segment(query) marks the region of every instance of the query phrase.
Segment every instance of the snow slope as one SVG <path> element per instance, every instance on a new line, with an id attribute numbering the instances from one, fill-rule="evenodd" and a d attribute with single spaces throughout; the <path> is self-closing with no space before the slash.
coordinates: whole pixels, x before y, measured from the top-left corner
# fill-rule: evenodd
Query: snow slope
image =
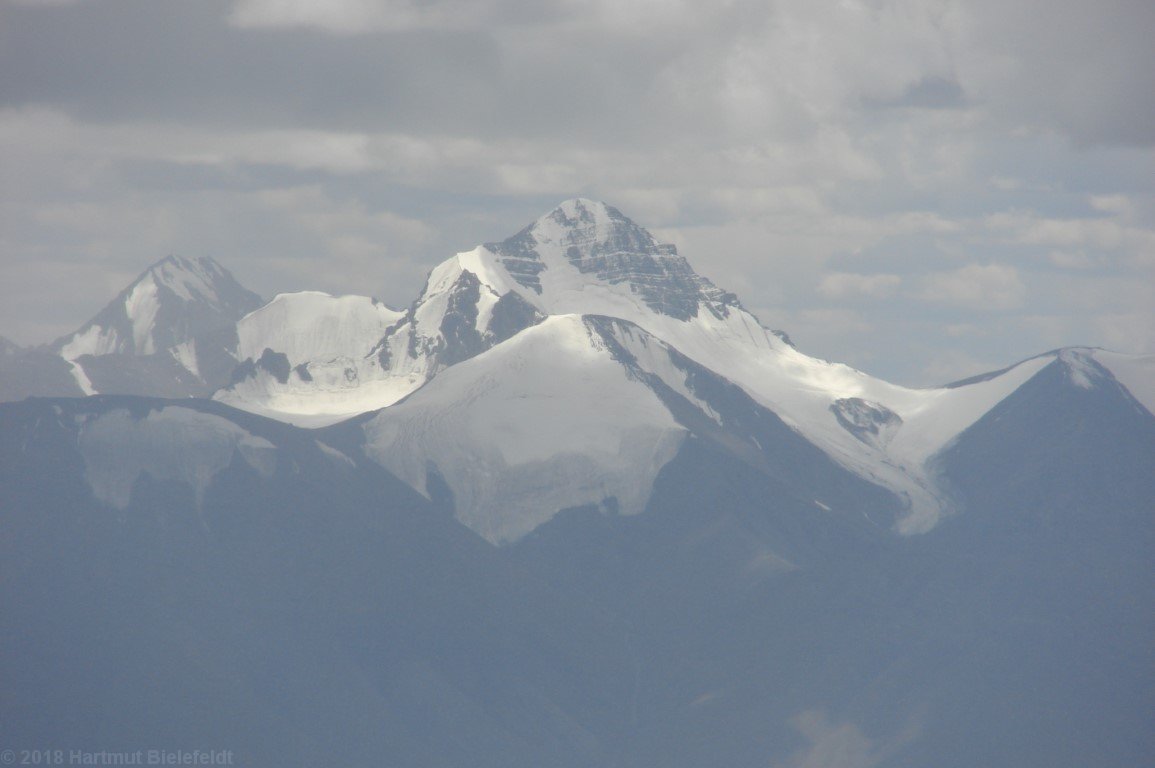
<path id="1" fill-rule="evenodd" d="M 74 360 L 85 355 L 129 354 L 150 355 L 189 340 L 198 334 L 228 326 L 260 304 L 259 297 L 240 286 L 230 273 L 209 257 L 189 258 L 169 256 L 149 268 L 96 316 L 77 331 L 57 341 L 54 346 L 66 360 Z"/>
<path id="2" fill-rule="evenodd" d="M 226 418 L 181 407 L 165 407 L 140 417 L 122 408 L 105 414 L 77 416 L 78 426 L 77 444 L 84 461 L 86 479 L 95 497 L 114 508 L 123 510 L 130 504 L 135 483 L 145 473 L 156 480 L 173 480 L 191 486 L 199 508 L 205 491 L 215 475 L 230 465 L 236 455 L 265 477 L 272 476 L 276 466 L 276 449 L 268 440 L 251 434 Z"/>
<path id="3" fill-rule="evenodd" d="M 410 398 L 379 413 L 364 425 L 367 455 L 415 488 L 429 494 L 429 469 L 434 468 L 453 493 L 459 520 L 494 543 L 515 541 L 565 508 L 601 504 L 614 497 L 617 511 L 628 515 L 643 511 L 658 470 L 673 457 L 686 433 L 648 386 L 631 377 L 607 347 L 579 316 L 555 316 L 481 355 L 447 369 Z"/>
<path id="4" fill-rule="evenodd" d="M 672 246 L 663 245 L 611 206 L 580 199 L 568 201 L 508 240 L 461 253 L 435 269 L 412 320 L 415 328 L 435 327 L 451 314 L 452 287 L 472 276 L 479 285 L 473 315 L 475 327 L 483 327 L 497 297 L 516 295 L 540 315 L 595 314 L 623 319 L 639 326 L 697 363 L 735 383 L 845 467 L 893 491 L 908 502 L 909 511 L 900 527 L 907 533 L 930 529 L 949 505 L 925 466 L 928 458 L 1010 392 L 1029 368 L 995 382 L 962 390 L 915 390 L 892 385 L 844 365 L 830 363 L 803 355 L 741 307 L 737 299 L 696 274 Z M 860 400 L 882 413 L 892 413 L 897 427 L 885 445 L 847 429 L 839 415 L 848 400 Z"/>
<path id="5" fill-rule="evenodd" d="M 216 398 L 240 408 L 301 425 L 318 426 L 391 405 L 417 389 L 446 367 L 464 361 L 542 320 L 543 316 L 514 292 L 478 278 L 483 266 L 460 254 L 433 269 L 420 298 L 402 315 L 356 296 L 339 300 L 317 294 L 302 295 L 248 316 L 240 325 L 242 355 L 258 363 L 265 349 L 287 356 L 292 373 L 248 377 L 217 393 Z M 291 326 L 293 339 L 280 339 L 281 322 Z M 304 363 L 307 370 L 303 376 L 296 368 Z M 333 333 L 323 328 L 341 329 Z"/>
<path id="6" fill-rule="evenodd" d="M 891 384 L 844 365 L 809 357 L 796 349 L 779 333 L 766 328 L 731 295 L 695 273 L 683 257 L 609 205 L 579 198 L 567 201 L 507 240 L 457 254 L 434 269 L 417 301 L 386 333 L 370 354 L 350 357 L 342 376 L 321 387 L 312 382 L 289 396 L 235 389 L 217 396 L 233 405 L 300 424 L 321 425 L 368 410 L 389 407 L 454 367 L 533 328 L 545 318 L 574 315 L 614 317 L 631 323 L 696 363 L 735 384 L 845 468 L 903 498 L 907 510 L 897 525 L 904 534 L 929 530 L 953 504 L 935 479 L 932 458 L 955 438 L 1054 359 L 1054 355 L 1031 359 L 998 373 L 956 385 L 917 390 Z M 1141 390 L 1142 370 L 1113 358 L 1112 363 Z M 424 468 L 398 472 L 424 488 Z M 445 441 L 429 443 L 452 452 Z M 665 382 L 677 391 L 677 376 Z"/>
<path id="7" fill-rule="evenodd" d="M 553 338 L 558 349 L 542 355 L 561 370 L 605 360 L 567 337 L 592 338 L 573 317 L 613 317 L 639 332 L 617 330 L 591 345 L 618 346 L 646 373 L 727 430 L 734 430 L 687 384 L 693 376 L 679 356 L 734 385 L 845 469 L 896 494 L 906 507 L 896 526 L 903 534 L 929 530 L 954 504 L 935 477 L 935 457 L 999 403 L 1056 360 L 1079 386 L 1095 387 L 1107 371 L 1150 411 L 1155 403 L 1155 360 L 1086 349 L 1057 350 L 988 375 L 941 387 L 916 389 L 894 385 L 849 367 L 810 357 L 794 348 L 783 334 L 767 329 L 732 295 L 696 273 L 678 252 L 603 202 L 569 199 L 510 238 L 459 253 L 433 269 L 419 297 L 403 314 L 365 297 L 306 292 L 280 295 L 263 307 L 212 260 L 165 259 L 145 272 L 94 320 L 57 344 L 79 387 L 88 394 L 150 378 L 167 382 L 164 394 L 184 392 L 190 381 L 232 381 L 213 396 L 229 405 L 303 426 L 323 426 L 385 407 L 410 416 L 421 410 L 415 403 L 433 402 L 474 425 L 472 391 L 441 384 L 418 398 L 413 394 L 474 359 L 503 360 L 521 343 L 538 350 Z M 426 460 L 456 468 L 467 466 L 447 433 L 414 438 L 424 416 L 401 432 L 379 431 L 375 451 L 404 477 L 424 489 Z M 533 398 L 599 425 L 595 404 L 560 375 L 522 384 L 486 373 L 513 394 L 540 385 Z M 496 486 L 456 489 L 475 506 L 480 528 L 505 541 L 525 525 L 486 522 L 500 495 Z M 544 458 L 591 449 L 588 479 L 604 469 L 598 450 L 579 442 L 572 449 L 550 444 Z M 476 443 L 475 450 L 495 452 L 505 468 L 526 465 L 493 445 Z M 559 491 L 558 499 L 600 503 L 596 493 Z M 617 480 L 606 480 L 630 504 L 644 497 L 644 487 L 629 494 Z M 558 359 L 562 349 L 576 355 L 572 364 Z M 204 329 L 214 328 L 220 337 L 206 343 Z M 402 456 L 416 441 L 425 440 L 411 456 Z M 448 420 L 429 417 L 430 430 Z M 392 434 L 402 447 L 388 448 Z"/>
<path id="8" fill-rule="evenodd" d="M 116 355 L 153 359 L 155 365 L 145 367 L 145 378 L 172 379 L 171 364 L 175 363 L 194 380 L 207 383 L 206 372 L 217 364 L 217 344 L 203 344 L 200 339 L 216 334 L 229 333 L 238 319 L 261 304 L 260 298 L 240 285 L 231 274 L 210 257 L 190 258 L 169 256 L 148 268 L 116 298 L 79 330 L 52 343 L 49 349 L 70 363 L 75 382 L 86 395 L 104 391 L 93 379 L 106 378 L 108 366 L 94 366 L 91 359 Z M 133 367 L 139 376 L 142 364 L 138 362 Z"/>
<path id="9" fill-rule="evenodd" d="M 318 291 L 281 294 L 237 323 L 237 359 L 241 362 L 231 384 L 215 393 L 215 399 L 257 413 L 266 414 L 300 425 L 320 426 L 381 406 L 381 402 L 391 402 L 411 391 L 414 385 L 378 376 L 364 376 L 373 369 L 368 361 L 378 341 L 404 316 L 375 299 L 363 296 L 332 296 Z"/>
<path id="10" fill-rule="evenodd" d="M 867 486 L 847 472 L 732 383 L 697 364 L 635 324 L 604 316 L 556 315 L 493 348 L 448 369 L 400 403 L 383 410 L 362 425 L 366 455 L 432 498 L 445 497 L 438 487 L 447 486 L 458 519 L 496 544 L 515 542 L 565 508 L 594 507 L 619 514 L 632 515 L 644 510 L 659 472 L 678 455 L 685 438 L 691 435 L 734 461 L 772 478 L 780 492 L 841 514 L 851 509 L 857 518 L 867 506 L 886 514 L 905 513 L 896 503 L 878 505 L 863 498 Z"/>
<path id="11" fill-rule="evenodd" d="M 269 303 L 245 316 L 237 324 L 238 344 L 237 359 L 258 359 L 266 347 L 285 354 L 292 365 L 365 355 L 367 340 L 380 338 L 388 327 L 401 318 L 403 313 L 392 310 L 376 299 L 357 295 L 333 296 L 319 291 L 304 291 L 277 295 Z"/>

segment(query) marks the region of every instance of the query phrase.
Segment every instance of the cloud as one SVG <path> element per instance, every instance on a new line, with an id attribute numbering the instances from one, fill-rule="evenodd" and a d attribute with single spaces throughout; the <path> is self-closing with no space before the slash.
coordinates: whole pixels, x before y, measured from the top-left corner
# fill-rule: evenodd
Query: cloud
<path id="1" fill-rule="evenodd" d="M 447 0 L 419 2 L 412 0 L 327 0 L 323 3 L 312 0 L 239 0 L 228 15 L 229 23 L 241 28 L 273 28 L 298 27 L 313 28 L 340 34 L 358 34 L 401 31 L 425 28 L 462 28 L 476 26 L 495 15 L 494 3 L 480 2 L 463 3 Z"/>
<path id="2" fill-rule="evenodd" d="M 1064 269 L 1086 270 L 1094 268 L 1101 264 L 1101 260 L 1095 258 L 1082 251 L 1054 250 L 1048 253 L 1048 260 L 1057 267 Z"/>
<path id="3" fill-rule="evenodd" d="M 1135 211 L 1135 206 L 1133 202 L 1128 196 L 1120 194 L 1112 194 L 1108 195 L 1091 195 L 1088 200 L 1091 206 L 1096 210 L 1126 218 L 1132 217 Z"/>
<path id="4" fill-rule="evenodd" d="M 953 79 L 940 76 L 928 76 L 909 85 L 899 97 L 887 100 L 876 101 L 868 99 L 864 100 L 867 105 L 883 108 L 957 109 L 966 106 L 967 98 L 959 83 Z"/>
<path id="5" fill-rule="evenodd" d="M 780 764 L 781 768 L 873 768 L 881 763 L 883 756 L 877 752 L 873 741 L 867 737 L 853 724 L 834 725 L 829 722 L 823 712 L 807 711 L 793 718 L 792 724 L 810 742 L 808 746 L 791 757 L 786 763 Z"/>
<path id="6" fill-rule="evenodd" d="M 952 271 L 929 274 L 921 278 L 919 288 L 915 295 L 920 301 L 980 311 L 993 311 L 1014 309 L 1022 305 L 1027 293 L 1025 285 L 1015 267 L 996 264 L 972 264 Z"/>
<path id="7" fill-rule="evenodd" d="M 938 384 L 944 384 L 965 379 L 980 374 L 1001 368 L 1005 363 L 997 360 L 977 358 L 965 352 L 957 350 L 947 350 L 936 354 L 927 362 L 922 371 L 924 380 Z"/>
<path id="8" fill-rule="evenodd" d="M 1138 261 L 1155 262 L 1155 230 L 1143 227 L 1131 226 L 1115 218 L 1051 218 L 1028 213 L 996 213 L 987 219 L 987 226 L 1018 243 L 1067 249 L 1084 248 L 1121 253 Z M 1098 205 L 1114 205 L 1116 210 L 1128 204 L 1124 196 L 1113 196 L 1105 201 L 1101 197 Z"/>
<path id="9" fill-rule="evenodd" d="M 903 279 L 898 275 L 890 274 L 879 274 L 867 275 L 837 272 L 826 275 L 818 285 L 817 292 L 823 297 L 834 300 L 861 297 L 878 299 L 893 296 L 901 284 Z"/>
<path id="10" fill-rule="evenodd" d="M 1103 346 L 1118 351 L 1155 350 L 1155 307 L 1149 303 L 1146 307 L 1134 312 L 1109 312 L 1094 317 L 1094 325 L 1103 341 Z"/>
<path id="11" fill-rule="evenodd" d="M 901 731 L 888 739 L 880 740 L 869 738 L 855 724 L 848 722 L 837 724 L 831 721 L 826 713 L 820 710 L 807 710 L 790 719 L 790 723 L 804 738 L 808 743 L 785 760 L 771 763 L 774 768 L 873 768 L 884 763 L 917 737 L 920 730 L 920 718 L 912 718 Z"/>
<path id="12" fill-rule="evenodd" d="M 337 292 L 366 291 L 403 304 L 419 289 L 424 270 L 458 250 L 507 236 L 562 199 L 576 195 L 604 198 L 678 246 L 694 266 L 789 332 L 812 354 L 864 364 L 899 380 L 920 381 L 930 360 L 943 349 L 1005 364 L 1037 352 L 1054 335 L 1015 317 L 1060 317 L 1081 344 L 1123 338 L 1125 322 L 1098 322 L 1103 315 L 1133 317 L 1149 303 L 1155 259 L 1155 161 L 1140 140 L 1152 100 L 1148 3 L 1109 0 L 1104 12 L 1070 1 L 875 0 L 837 3 L 661 0 L 483 0 L 468 4 L 411 0 L 165 0 L 103 0 L 97 2 L 6 4 L 0 50 L 0 176 L 20 183 L 0 185 L 0 251 L 6 280 L 0 283 L 0 333 L 35 343 L 37 329 L 80 324 L 87 310 L 68 301 L 85 287 L 32 280 L 36 265 L 64 281 L 91 282 L 92 273 L 131 274 L 168 252 L 212 254 L 262 293 L 314 286 Z M 1134 332 L 1127 349 L 1142 351 L 1155 342 Z M 831 316 L 831 302 L 854 302 L 853 313 Z M 954 336 L 947 328 L 963 324 L 976 331 Z"/>
<path id="13" fill-rule="evenodd" d="M 999 0 L 978 0 L 967 4 L 967 43 L 956 60 L 962 86 L 999 120 L 1032 132 L 1057 132 L 1085 145 L 1107 144 L 1151 146 L 1155 141 L 1155 49 L 1150 44 L 1148 30 L 1155 27 L 1155 5 L 1145 0 L 1106 0 L 1092 5 L 1078 0 L 1020 0 L 1010 3 Z"/>

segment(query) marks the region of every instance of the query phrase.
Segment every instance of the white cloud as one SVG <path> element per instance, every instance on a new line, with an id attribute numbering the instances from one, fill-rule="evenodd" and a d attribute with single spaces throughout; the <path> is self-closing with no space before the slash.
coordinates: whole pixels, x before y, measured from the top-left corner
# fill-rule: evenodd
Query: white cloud
<path id="1" fill-rule="evenodd" d="M 877 274 L 865 275 L 861 274 L 837 272 L 824 276 L 817 289 L 818 294 L 829 299 L 841 299 L 863 297 L 878 299 L 893 296 L 902 282 L 902 277 L 894 274 Z"/>
<path id="2" fill-rule="evenodd" d="M 1096 210 L 1126 218 L 1132 217 L 1135 209 L 1133 202 L 1127 195 L 1117 194 L 1110 195 L 1093 195 L 1088 198 L 1088 202 Z"/>
<path id="3" fill-rule="evenodd" d="M 1075 251 L 1053 250 L 1048 255 L 1048 260 L 1057 267 L 1065 269 L 1086 270 L 1091 269 L 1101 264 L 1100 260 L 1090 256 L 1085 251 Z"/>
<path id="4" fill-rule="evenodd" d="M 922 376 L 925 381 L 943 384 L 957 381 L 990 371 L 999 369 L 1004 364 L 999 361 L 990 359 L 980 359 L 960 350 L 946 350 L 934 354 L 922 370 Z"/>
<path id="5" fill-rule="evenodd" d="M 242 28 L 285 27 L 312 27 L 336 33 L 346 34 L 466 25 L 478 19 L 477 9 L 483 5 L 440 2 L 423 3 L 409 0 L 294 0 L 239 0 L 229 15 L 230 23 Z"/>
<path id="6" fill-rule="evenodd" d="M 112 47 L 61 32 L 6 62 L 8 70 L 40 73 L 0 113 L 0 176 L 20 183 L 0 185 L 0 237 L 6 277 L 29 274 L 21 265 L 101 264 L 112 273 L 132 272 L 170 251 L 217 255 L 261 291 L 315 286 L 341 293 L 386 284 L 391 302 L 407 302 L 428 266 L 461 248 L 511 234 L 553 203 L 577 194 L 605 199 L 680 248 L 694 266 L 794 335 L 803 349 L 836 359 L 870 360 L 879 374 L 914 379 L 943 348 L 1004 363 L 1065 332 L 1064 344 L 1126 339 L 1127 322 L 1096 317 L 1135 317 L 1155 290 L 1155 199 L 1147 189 L 1155 163 L 1143 150 L 1101 146 L 1142 121 L 1152 101 L 1150 45 L 1141 32 L 1152 9 L 1110 0 L 1106 13 L 1068 0 L 1040 1 L 874 0 L 836 3 L 661 0 L 482 0 L 470 4 L 414 0 L 237 0 L 226 9 L 232 30 L 194 1 L 162 3 L 197 21 L 195 48 L 215 51 L 214 58 L 169 56 L 180 40 L 122 52 L 137 72 L 163 74 L 151 86 L 100 78 Z M 82 320 L 45 285 L 10 279 L 0 286 L 0 333 Z M 1060 330 L 1007 325 L 991 308 L 1064 319 Z M 138 34 L 126 5 L 109 2 L 100 13 L 109 27 Z M 1080 20 L 1101 37 L 1068 47 L 1070 19 Z M 856 313 L 822 314 L 830 303 L 857 298 Z M 1092 122 L 1070 117 L 1100 104 L 1098 92 L 1110 97 Z M 258 39 L 267 68 L 244 68 Z M 56 8 L 40 22 L 68 24 L 69 8 Z M 34 15 L 27 4 L 6 15 L 5 25 Z M 294 34 L 263 34 L 262 29 L 300 29 Z M 85 82 L 83 92 L 51 84 Z"/>
<path id="7" fill-rule="evenodd" d="M 945 325 L 943 329 L 946 334 L 953 338 L 961 338 L 986 335 L 987 331 L 984 327 L 973 323 L 953 323 Z"/>
<path id="8" fill-rule="evenodd" d="M 1148 260 L 1155 256 L 1155 230 L 1129 225 L 1113 218 L 1051 218 L 1028 213 L 1011 212 L 994 214 L 987 218 L 987 226 L 1017 243 L 1067 249 L 1088 248 L 1104 251 L 1117 251 L 1141 260 Z M 1119 206 L 1124 198 L 1117 196 L 1110 200 L 1110 204 Z"/>
<path id="9" fill-rule="evenodd" d="M 790 723 L 809 743 L 784 761 L 771 762 L 772 768 L 874 768 L 889 759 L 918 736 L 921 718 L 911 718 L 901 731 L 889 739 L 882 740 L 869 738 L 852 722 L 835 723 L 821 710 L 807 710 L 790 719 Z"/>
<path id="10" fill-rule="evenodd" d="M 1013 309 L 1021 306 L 1026 296 L 1026 287 L 1016 269 L 1010 266 L 995 264 L 971 264 L 953 271 L 934 273 L 921 278 L 916 297 L 922 301 L 980 311 Z"/>
<path id="11" fill-rule="evenodd" d="M 1097 332 L 1103 346 L 1113 350 L 1127 353 L 1146 354 L 1155 353 L 1155 307 L 1149 303 L 1146 307 L 1132 312 L 1109 312 L 1094 317 L 1094 328 Z"/>
<path id="12" fill-rule="evenodd" d="M 1067 346 L 1079 345 L 1084 342 L 1074 335 L 1079 329 L 1073 328 L 1074 319 L 1068 315 L 1058 314 L 1027 314 L 1017 319 L 1017 325 L 1029 331 L 1038 339 L 1041 346 L 1047 350 Z"/>

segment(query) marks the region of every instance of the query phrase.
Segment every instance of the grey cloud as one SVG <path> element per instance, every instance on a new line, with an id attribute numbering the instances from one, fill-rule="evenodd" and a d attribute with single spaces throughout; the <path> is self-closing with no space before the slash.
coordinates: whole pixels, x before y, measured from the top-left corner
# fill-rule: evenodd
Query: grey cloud
<path id="1" fill-rule="evenodd" d="M 900 97 L 888 100 L 864 99 L 866 106 L 881 108 L 899 108 L 903 107 L 929 109 L 959 109 L 967 106 L 969 102 L 963 89 L 956 80 L 938 76 L 927 76 L 909 85 Z"/>
<path id="2" fill-rule="evenodd" d="M 1056 130 L 1085 145 L 1114 144 L 1149 146 L 1155 142 L 1155 48 L 1150 43 L 1150 30 L 1155 28 L 1155 5 L 1145 0 L 1107 0 L 1098 4 L 1074 0 L 1023 0 L 1013 3 L 984 0 L 973 5 L 975 51 L 960 63 L 964 86 L 979 88 L 992 109 L 1011 119 L 1044 130 Z"/>
<path id="3" fill-rule="evenodd" d="M 7 10 L 0 50 L 0 105 L 60 104 L 82 119 L 110 122 L 143 121 L 271 129 L 288 123 L 299 127 L 515 137 L 547 135 L 559 141 L 581 136 L 623 141 L 660 128 L 651 122 L 662 102 L 649 102 L 651 84 L 675 46 L 665 41 L 580 24 L 537 35 L 532 27 L 425 28 L 354 36 L 334 36 L 307 29 L 236 29 L 225 22 L 229 4 L 217 1 L 109 0 L 72 6 L 22 6 Z"/>
<path id="4" fill-rule="evenodd" d="M 126 158 L 116 162 L 111 172 L 127 187 L 146 192 L 191 192 L 213 190 L 251 191 L 320 184 L 330 180 L 333 175 L 321 170 L 292 168 L 274 164 L 248 164 L 224 165 L 217 163 L 193 162 L 178 162 L 149 158 Z"/>
<path id="5" fill-rule="evenodd" d="M 975 103 L 1010 121 L 1063 132 L 1083 143 L 1147 144 L 1155 140 L 1155 57 L 1145 31 L 1155 27 L 1155 7 L 1143 0 L 1114 0 L 1103 8 L 1074 0 L 930 5 L 920 11 L 892 3 L 874 3 L 856 16 L 850 7 L 735 2 L 705 12 L 691 5 L 666 7 L 564 2 L 511 2 L 404 4 L 438 22 L 356 35 L 335 35 L 305 24 L 240 29 L 227 23 L 237 5 L 219 0 L 106 0 L 68 5 L 8 6 L 0 33 L 0 104 L 63 104 L 87 119 L 172 121 L 269 127 L 286 123 L 319 128 L 436 132 L 452 135 L 551 137 L 589 142 L 719 141 L 729 133 L 812 131 L 815 119 L 851 120 L 857 106 L 959 109 Z M 375 16 L 404 15 L 383 4 Z"/>
<path id="6" fill-rule="evenodd" d="M 82 0 L 74 4 L 0 5 L 0 177 L 20 182 L 0 184 L 0 332 L 27 344 L 70 329 L 122 286 L 116 282 L 169 252 L 214 255 L 260 293 L 305 288 L 374 293 L 396 305 L 410 301 L 429 266 L 458 250 L 508 236 L 562 199 L 576 195 L 603 198 L 677 244 L 693 265 L 793 336 L 803 350 L 911 383 L 929 383 L 933 359 L 1009 363 L 1055 345 L 1056 327 L 1082 336 L 1068 340 L 1152 352 L 1152 339 L 1126 323 L 1143 315 L 1152 277 L 1141 252 L 1155 226 L 1155 158 L 1143 146 L 1154 96 L 1150 4 L 1114 0 L 1103 10 L 1070 0 L 823 3 L 746 0 L 725 3 L 481 0 L 450 21 L 442 11 L 372 24 L 362 33 L 325 23 L 272 23 L 241 28 L 228 21 L 237 4 L 220 0 Z M 1003 296 L 998 312 L 975 312 L 983 276 L 962 271 L 974 263 L 1014 271 L 1023 287 Z M 991 216 L 1014 214 L 1019 222 L 1078 222 L 1039 230 L 990 228 Z M 1095 209 L 1092 196 L 1115 196 L 1123 208 Z M 840 274 L 897 278 L 853 286 Z M 1076 285 L 1062 253 L 1082 257 Z M 1121 292 L 1111 287 L 1127 281 L 1141 290 Z"/>
<path id="7" fill-rule="evenodd" d="M 228 15 L 229 23 L 242 28 L 269 28 L 296 27 L 313 28 L 344 35 L 366 34 L 383 31 L 428 28 L 464 28 L 490 24 L 532 25 L 564 16 L 562 5 L 526 0 L 478 0 L 465 4 L 455 0 L 380 0 L 376 2 L 361 0 L 329 0 L 323 3 L 301 3 L 294 0 L 236 0 Z"/>
<path id="8" fill-rule="evenodd" d="M 221 2 L 110 0 L 62 7 L 21 7 L 7 11 L 0 55 L 0 90 L 4 106 L 44 103 L 64 105 L 82 118 L 106 121 L 148 120 L 222 125 L 277 126 L 287 122 L 303 126 L 337 126 L 429 128 L 431 124 L 486 114 L 499 61 L 491 39 L 455 32 L 424 31 L 373 38 L 339 39 L 300 31 L 252 32 L 228 28 L 223 19 L 228 6 Z"/>

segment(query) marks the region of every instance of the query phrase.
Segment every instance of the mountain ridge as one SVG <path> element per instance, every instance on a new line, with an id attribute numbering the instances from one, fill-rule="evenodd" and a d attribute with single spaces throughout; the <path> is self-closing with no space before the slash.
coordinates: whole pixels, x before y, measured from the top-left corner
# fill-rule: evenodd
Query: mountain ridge
<path id="1" fill-rule="evenodd" d="M 226 748 L 251 765 L 695 768 L 910 768 L 1135 767 L 1154 755 L 1155 619 L 1151 552 L 1155 544 L 1155 359 L 1068 346 L 950 386 L 910 389 L 801 353 L 740 306 L 683 273 L 681 259 L 638 227 L 585 200 L 519 235 L 530 253 L 506 265 L 498 247 L 480 246 L 435 266 L 419 298 L 399 313 L 366 297 L 284 293 L 224 328 L 145 355 L 146 347 L 76 358 L 93 387 L 128 391 L 82 397 L 67 360 L 44 350 L 0 349 L 0 386 L 69 385 L 67 396 L 0 403 L 0 681 L 0 722 L 31 743 L 113 751 L 145 743 L 180 749 Z"/>
<path id="2" fill-rule="evenodd" d="M 768 330 L 730 294 L 696 273 L 678 252 L 607 204 L 576 197 L 557 206 L 507 239 L 458 253 L 433 268 L 419 296 L 401 313 L 370 298 L 306 291 L 282 295 L 242 313 L 256 299 L 215 262 L 167 257 L 148 269 L 96 318 L 56 344 L 60 350 L 91 352 L 64 360 L 74 380 L 47 394 L 107 391 L 168 396 L 207 396 L 252 412 L 309 427 L 324 427 L 364 414 L 383 423 L 437 399 L 423 390 L 461 365 L 480 370 L 505 358 L 504 347 L 558 318 L 625 355 L 611 363 L 622 375 L 651 383 L 638 390 L 643 399 L 664 393 L 660 431 L 679 421 L 670 407 L 757 465 L 764 449 L 750 446 L 740 424 L 721 425 L 711 405 L 696 399 L 691 382 L 716 376 L 845 469 L 894 496 L 905 510 L 892 523 L 907 535 L 928 531 L 955 509 L 951 493 L 935 477 L 935 457 L 972 424 L 1056 359 L 1076 376 L 1100 359 L 1149 411 L 1155 404 L 1155 362 L 1076 347 L 1045 353 L 992 373 L 936 388 L 914 389 L 891 384 L 849 367 L 809 357 L 795 348 L 782 333 Z M 618 492 L 578 491 L 576 474 L 563 506 L 614 503 L 629 511 L 644 507 L 644 490 L 664 461 L 644 452 L 621 465 L 642 488 L 630 491 L 624 475 L 612 484 Z M 582 394 L 543 370 L 534 397 L 561 411 L 571 408 L 591 425 L 599 420 L 594 392 Z M 193 335 L 187 317 L 161 329 L 164 303 L 148 303 L 153 293 L 168 298 L 167 305 L 217 308 L 215 331 Z M 401 472 L 414 487 L 425 489 L 426 467 L 455 462 L 437 451 L 455 452 L 447 435 L 435 452 L 419 451 L 422 465 Z M 482 498 L 458 485 L 462 516 L 472 515 L 464 498 Z M 62 365 L 46 359 L 37 363 L 61 376 Z M 461 411 L 465 423 L 493 418 Z M 542 368 L 542 361 L 526 360 L 523 370 Z M 451 484 L 465 479 L 441 467 Z M 561 510 L 536 511 L 539 522 Z M 110 353 L 92 354 L 103 343 Z M 381 457 L 399 452 L 378 448 Z"/>

